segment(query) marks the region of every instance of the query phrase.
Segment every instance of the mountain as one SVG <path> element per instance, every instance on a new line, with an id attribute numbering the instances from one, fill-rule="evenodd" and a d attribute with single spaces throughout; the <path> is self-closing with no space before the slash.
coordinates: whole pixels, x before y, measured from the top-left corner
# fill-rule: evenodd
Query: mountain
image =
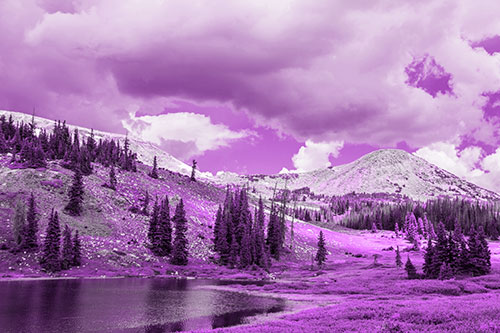
<path id="1" fill-rule="evenodd" d="M 487 190 L 458 177 L 428 162 L 421 158 L 402 150 L 394 149 L 382 149 L 367 154 L 355 161 L 347 164 L 301 173 L 290 173 L 274 175 L 260 175 L 240 176 L 229 173 L 218 173 L 217 180 L 222 183 L 247 184 L 251 187 L 255 187 L 258 192 L 270 193 L 276 184 L 278 188 L 282 188 L 286 185 L 288 189 L 294 190 L 308 188 L 315 194 L 334 195 L 341 195 L 353 192 L 360 193 L 398 193 L 419 200 L 423 200 L 440 196 L 462 196 L 475 199 L 496 200 L 500 199 L 500 194 Z"/>
<path id="2" fill-rule="evenodd" d="M 147 165 L 153 165 L 154 156 L 157 156 L 157 160 L 158 166 L 180 174 L 191 175 L 191 167 L 169 154 L 153 143 L 143 141 L 133 137 L 129 137 L 130 150 L 137 153 L 138 160 Z M 0 110 L 0 118 L 3 114 L 7 119 L 12 115 L 14 122 L 19 122 L 30 123 L 32 120 L 32 116 L 27 114 L 16 112 Z M 94 135 L 97 142 L 100 139 L 113 139 L 123 145 L 126 136 L 121 134 L 112 133 L 94 130 Z M 52 130 L 55 121 L 44 118 L 35 116 L 34 119 L 38 129 L 45 129 L 48 131 Z M 78 129 L 80 137 L 89 137 L 91 130 L 87 128 L 67 124 L 70 130 Z M 213 179 L 212 173 L 207 172 L 197 172 L 197 177 L 207 179 Z"/>

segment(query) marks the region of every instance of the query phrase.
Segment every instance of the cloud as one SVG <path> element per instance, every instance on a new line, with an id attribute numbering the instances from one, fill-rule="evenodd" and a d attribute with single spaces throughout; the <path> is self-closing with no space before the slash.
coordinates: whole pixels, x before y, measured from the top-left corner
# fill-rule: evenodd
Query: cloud
<path id="1" fill-rule="evenodd" d="M 130 111 L 130 105 L 161 110 L 161 103 L 175 97 L 200 102 L 229 103 L 233 108 L 246 111 L 260 124 L 272 127 L 302 140 L 311 139 L 317 142 L 340 141 L 388 146 L 403 140 L 413 147 L 421 147 L 456 136 L 475 132 L 484 124 L 481 108 L 486 102 L 483 92 L 500 90 L 500 56 L 471 46 L 471 42 L 485 39 L 500 31 L 500 24 L 495 14 L 500 10 L 500 2 L 492 0 L 478 4 L 468 1 L 421 1 L 409 3 L 381 0 L 357 2 L 347 1 L 316 2 L 303 0 L 249 1 L 144 1 L 134 0 L 84 1 L 30 0 L 22 1 L 5 0 L 0 3 L 0 32 L 0 71 L 4 83 L 0 87 L 0 107 L 29 112 L 35 105 L 41 114 L 107 130 L 118 130 Z M 453 94 L 438 94 L 433 97 L 420 88 L 408 85 L 405 67 L 428 54 L 442 70 Z"/>
<path id="2" fill-rule="evenodd" d="M 299 149 L 298 153 L 293 156 L 292 159 L 294 166 L 298 172 L 305 172 L 328 167 L 331 165 L 329 158 L 330 156 L 337 157 L 344 144 L 342 141 L 335 142 L 314 142 L 311 140 L 307 140 L 304 145 Z M 280 173 L 288 171 L 284 168 Z"/>
<path id="3" fill-rule="evenodd" d="M 254 134 L 248 131 L 233 131 L 223 124 L 213 124 L 209 117 L 201 114 L 182 112 L 165 114 L 138 116 L 134 113 L 130 113 L 129 118 L 122 121 L 123 127 L 128 130 L 131 136 L 146 141 L 152 142 L 160 146 L 173 155 L 182 159 L 188 159 L 194 156 L 203 154 L 205 151 L 218 149 L 229 145 L 232 141 L 246 138 Z"/>
<path id="4" fill-rule="evenodd" d="M 500 148 L 491 154 L 485 156 L 481 147 L 475 146 L 470 146 L 460 151 L 454 143 L 446 142 L 439 142 L 417 150 L 414 154 L 441 168 L 482 187 L 500 193 Z"/>

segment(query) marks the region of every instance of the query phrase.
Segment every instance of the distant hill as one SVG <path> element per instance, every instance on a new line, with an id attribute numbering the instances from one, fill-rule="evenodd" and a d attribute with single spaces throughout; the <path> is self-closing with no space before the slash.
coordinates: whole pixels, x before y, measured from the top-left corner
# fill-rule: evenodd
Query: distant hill
<path id="1" fill-rule="evenodd" d="M 500 195 L 496 193 L 473 184 L 450 173 L 428 162 L 421 158 L 402 150 L 392 149 L 382 149 L 367 154 L 352 163 L 301 173 L 290 173 L 274 175 L 258 175 L 242 176 L 232 173 L 218 173 L 217 180 L 222 183 L 248 184 L 259 192 L 270 192 L 277 182 L 279 188 L 283 188 L 286 182 L 287 188 L 294 190 L 307 187 L 315 194 L 336 195 L 341 195 L 353 192 L 360 193 L 398 193 L 420 201 L 441 196 L 461 196 L 475 199 L 494 200 L 500 199 Z"/>

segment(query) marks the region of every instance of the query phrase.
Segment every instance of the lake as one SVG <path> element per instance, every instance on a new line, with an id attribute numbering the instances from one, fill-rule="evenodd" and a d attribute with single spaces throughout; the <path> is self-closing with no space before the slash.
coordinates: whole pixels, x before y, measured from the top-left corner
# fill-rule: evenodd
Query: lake
<path id="1" fill-rule="evenodd" d="M 5 332 L 141 332 L 168 332 L 199 329 L 217 328 L 241 324 L 250 316 L 283 311 L 286 307 L 286 302 L 280 299 L 251 296 L 239 293 L 208 289 L 204 287 L 229 283 L 213 280 L 161 279 L 124 278 L 126 279 L 83 279 L 59 280 L 0 281 L 0 331 Z"/>

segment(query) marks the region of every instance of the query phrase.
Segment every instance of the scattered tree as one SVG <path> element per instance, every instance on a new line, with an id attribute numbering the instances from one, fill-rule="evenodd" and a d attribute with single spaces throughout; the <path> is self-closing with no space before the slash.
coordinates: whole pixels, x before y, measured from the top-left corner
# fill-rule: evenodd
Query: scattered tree
<path id="1" fill-rule="evenodd" d="M 191 178 L 190 176 L 191 181 L 196 181 L 195 177 L 195 173 L 197 165 L 197 161 L 193 159 L 192 163 L 192 167 Z"/>
<path id="2" fill-rule="evenodd" d="M 81 215 L 82 211 L 83 195 L 84 194 L 82 176 L 81 171 L 77 167 L 74 172 L 73 181 L 72 185 L 69 192 L 69 201 L 65 208 L 68 213 L 73 216 L 77 216 Z"/>
<path id="3" fill-rule="evenodd" d="M 418 277 L 415 266 L 413 264 L 408 254 L 407 260 L 405 265 L 405 269 L 407 273 L 408 277 L 408 279 L 414 279 L 418 278 Z"/>
<path id="4" fill-rule="evenodd" d="M 396 251 L 396 255 L 395 262 L 396 260 L 396 265 L 398 268 L 402 267 L 403 263 L 402 262 L 401 256 L 399 248 L 399 246 L 397 246 Z"/>
<path id="5" fill-rule="evenodd" d="M 152 169 L 149 175 L 151 178 L 158 179 L 157 166 L 157 158 L 158 157 L 154 156 L 153 165 Z"/>
<path id="6" fill-rule="evenodd" d="M 320 268 L 322 267 L 326 259 L 327 251 L 325 245 L 325 241 L 324 236 L 322 231 L 320 231 L 317 246 L 318 247 L 317 252 L 315 258 L 315 260 Z"/>

